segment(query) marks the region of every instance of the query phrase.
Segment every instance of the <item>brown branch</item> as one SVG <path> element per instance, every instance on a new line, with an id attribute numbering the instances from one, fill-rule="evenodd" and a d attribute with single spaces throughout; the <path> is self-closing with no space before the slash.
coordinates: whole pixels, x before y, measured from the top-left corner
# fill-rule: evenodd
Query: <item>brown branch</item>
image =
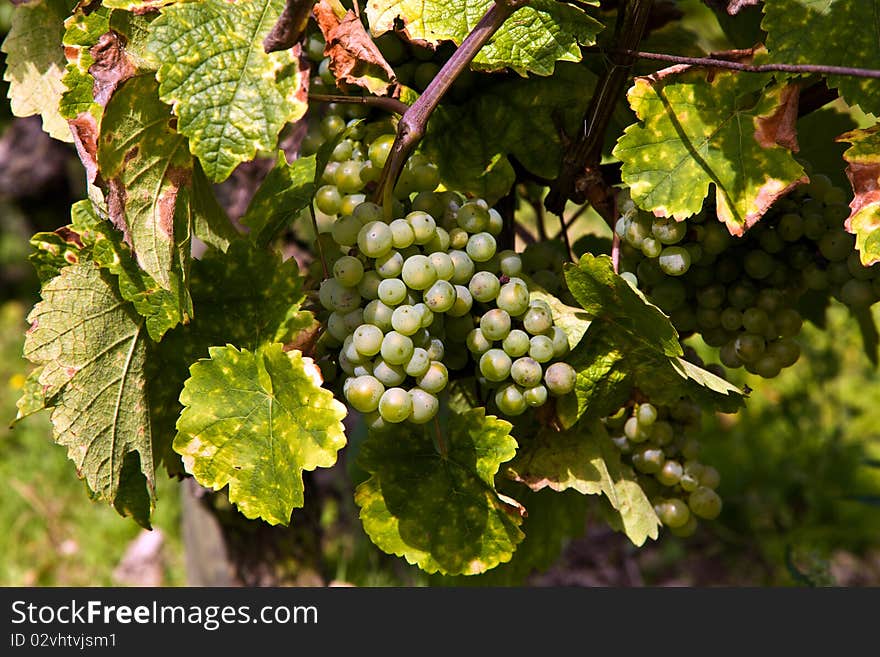
<path id="1" fill-rule="evenodd" d="M 676 64 L 727 69 L 739 71 L 756 73 L 783 72 L 797 74 L 818 74 L 880 79 L 880 70 L 854 67 L 837 66 L 814 64 L 794 64 L 776 63 L 756 65 L 716 58 L 687 57 L 662 53 L 646 52 L 620 48 L 602 49 L 586 48 L 585 52 L 595 52 L 621 54 L 640 59 L 653 60 Z"/>
<path id="2" fill-rule="evenodd" d="M 566 203 L 570 199 L 578 203 L 589 202 L 613 229 L 614 192 L 604 179 L 600 166 L 601 153 L 605 140 L 605 134 L 615 107 L 629 79 L 631 67 L 636 60 L 626 52 L 634 51 L 642 39 L 653 5 L 653 0 L 629 0 L 619 12 L 615 28 L 614 42 L 622 47 L 616 51 L 610 51 L 610 65 L 598 82 L 583 119 L 582 133 L 570 143 L 563 156 L 559 175 L 551 187 L 545 201 L 545 207 L 550 211 L 562 217 Z"/>
<path id="3" fill-rule="evenodd" d="M 308 97 L 310 101 L 361 104 L 377 107 L 386 111 L 402 115 L 408 110 L 410 106 L 403 102 L 395 98 L 374 96 L 352 96 L 346 95 L 310 93 Z"/>
<path id="4" fill-rule="evenodd" d="M 529 0 L 496 0 L 440 70 L 416 102 L 408 108 L 399 121 L 397 134 L 390 153 L 382 172 L 375 194 L 374 200 L 384 206 L 386 213 L 391 211 L 393 189 L 405 162 L 425 133 L 428 120 L 442 98 L 456 79 L 468 66 L 478 52 L 512 14 L 522 7 L 528 5 Z"/>

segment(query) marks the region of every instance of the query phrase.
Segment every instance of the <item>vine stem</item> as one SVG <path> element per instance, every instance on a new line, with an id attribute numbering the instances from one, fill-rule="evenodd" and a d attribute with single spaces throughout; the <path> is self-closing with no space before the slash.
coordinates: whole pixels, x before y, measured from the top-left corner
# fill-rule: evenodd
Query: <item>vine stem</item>
<path id="1" fill-rule="evenodd" d="M 512 14 L 528 4 L 530 0 L 496 0 L 437 74 L 419 98 L 403 114 L 398 124 L 397 134 L 376 189 L 374 200 L 383 205 L 388 219 L 392 208 L 393 189 L 405 162 L 425 133 L 428 120 L 442 98 L 456 79 L 468 66 L 478 52 Z"/>
<path id="2" fill-rule="evenodd" d="M 640 59 L 661 61 L 670 63 L 706 67 L 720 68 L 753 73 L 782 72 L 798 74 L 821 74 L 880 79 L 880 70 L 851 67 L 814 64 L 797 64 L 776 63 L 756 65 L 716 58 L 687 57 L 662 53 L 646 52 L 622 48 L 595 49 L 589 48 L 585 52 L 596 52 L 620 54 Z"/>
<path id="3" fill-rule="evenodd" d="M 350 96 L 338 94 L 327 94 L 309 93 L 309 101 L 360 104 L 377 107 L 393 113 L 402 115 L 408 110 L 410 106 L 403 102 L 395 98 L 372 96 Z"/>

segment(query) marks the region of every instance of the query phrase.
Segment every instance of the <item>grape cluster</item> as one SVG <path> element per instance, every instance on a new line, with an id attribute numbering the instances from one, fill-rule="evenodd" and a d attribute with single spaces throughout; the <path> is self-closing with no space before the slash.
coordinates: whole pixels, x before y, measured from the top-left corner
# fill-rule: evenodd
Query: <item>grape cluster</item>
<path id="1" fill-rule="evenodd" d="M 542 300 L 531 300 L 528 283 L 521 277 L 522 261 L 517 252 L 497 249 L 497 238 L 503 230 L 502 217 L 482 200 L 467 200 L 451 191 L 434 191 L 440 183 L 436 166 L 418 153 L 409 159 L 394 189 L 393 221 L 385 221 L 383 209 L 365 199 L 389 154 L 395 135 L 372 126 L 371 134 L 356 130 L 339 139 L 348 124 L 340 108 L 330 107 L 329 113 L 310 129 L 303 146 L 305 152 L 317 150 L 325 140 L 337 140 L 314 197 L 319 216 L 319 230 L 333 239 L 324 255 L 331 273 L 320 286 L 318 300 L 328 313 L 324 346 L 338 351 L 338 364 L 344 373 L 343 394 L 352 407 L 365 414 L 367 424 L 375 429 L 405 421 L 420 424 L 430 421 L 439 410 L 439 394 L 447 387 L 450 370 L 463 370 L 472 362 L 477 379 L 501 413 L 512 417 L 574 389 L 575 372 L 569 365 L 555 361 L 568 353 L 568 335 L 553 323 L 551 308 Z"/>
<path id="2" fill-rule="evenodd" d="M 720 482 L 720 476 L 716 468 L 698 462 L 699 442 L 689 434 L 699 427 L 701 412 L 700 407 L 686 399 L 673 405 L 664 406 L 643 402 L 622 408 L 617 414 L 605 420 L 613 441 L 627 462 L 631 464 L 638 474 L 640 484 L 649 496 L 661 521 L 675 535 L 688 537 L 697 529 L 697 518 L 712 520 L 720 514 L 722 502 L 715 490 Z"/>
<path id="3" fill-rule="evenodd" d="M 682 222 L 645 215 L 629 205 L 614 229 L 621 239 L 621 274 L 644 292 L 667 313 L 682 336 L 699 333 L 708 345 L 719 349 L 719 360 L 728 368 L 744 367 L 749 372 L 771 379 L 798 360 L 801 350 L 795 339 L 801 330 L 802 318 L 797 306 L 807 291 L 829 294 L 855 309 L 869 306 L 880 298 L 880 269 L 863 267 L 854 248 L 854 238 L 842 227 L 849 211 L 843 190 L 833 187 L 828 178 L 817 174 L 809 186 L 779 204 L 743 236 L 734 239 L 718 221 L 708 220 L 709 211 Z"/>

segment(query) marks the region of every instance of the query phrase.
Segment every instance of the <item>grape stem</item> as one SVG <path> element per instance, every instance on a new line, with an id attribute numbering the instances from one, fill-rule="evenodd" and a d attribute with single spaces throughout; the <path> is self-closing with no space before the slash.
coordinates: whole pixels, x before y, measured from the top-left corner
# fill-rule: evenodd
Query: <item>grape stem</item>
<path id="1" fill-rule="evenodd" d="M 327 94 L 309 93 L 309 101 L 337 103 L 362 104 L 370 106 L 374 106 L 392 113 L 402 115 L 408 110 L 410 106 L 403 102 L 395 98 L 372 96 L 351 96 L 339 94 Z"/>
<path id="2" fill-rule="evenodd" d="M 396 137 L 382 172 L 374 197 L 375 202 L 382 204 L 389 220 L 393 201 L 393 189 L 405 162 L 425 133 L 428 120 L 444 95 L 485 44 L 514 12 L 528 4 L 530 0 L 496 0 L 440 70 L 418 99 L 403 114 L 398 124 Z"/>
<path id="3" fill-rule="evenodd" d="M 580 204 L 587 200 L 613 229 L 614 213 L 614 191 L 605 179 L 600 166 L 601 153 L 605 140 L 605 134 L 613 112 L 627 82 L 635 57 L 626 53 L 636 51 L 645 31 L 654 0 L 629 0 L 619 12 L 615 26 L 614 42 L 619 46 L 608 51 L 610 66 L 606 69 L 598 82 L 583 119 L 581 134 L 570 142 L 563 156 L 559 175 L 552 185 L 545 199 L 545 206 L 550 211 L 562 217 L 566 203 L 570 199 Z"/>

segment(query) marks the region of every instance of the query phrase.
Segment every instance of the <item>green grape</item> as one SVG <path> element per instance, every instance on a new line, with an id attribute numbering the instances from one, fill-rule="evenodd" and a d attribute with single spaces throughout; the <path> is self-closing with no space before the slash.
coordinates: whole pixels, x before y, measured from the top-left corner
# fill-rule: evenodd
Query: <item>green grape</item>
<path id="1" fill-rule="evenodd" d="M 663 249 L 663 245 L 659 240 L 649 237 L 647 237 L 642 241 L 641 250 L 645 257 L 650 258 L 655 258 L 659 256 Z"/>
<path id="2" fill-rule="evenodd" d="M 766 345 L 765 339 L 760 335 L 749 333 L 743 333 L 736 338 L 735 343 L 735 351 L 738 358 L 745 363 L 750 363 L 754 362 L 763 355 Z"/>
<path id="3" fill-rule="evenodd" d="M 352 336 L 347 336 L 343 342 L 341 351 L 352 365 L 357 365 L 365 362 L 366 358 L 357 351 L 354 345 Z"/>
<path id="4" fill-rule="evenodd" d="M 335 186 L 335 173 L 340 163 L 330 161 L 332 162 L 328 162 L 321 176 L 321 181 Z"/>
<path id="5" fill-rule="evenodd" d="M 553 326 L 553 322 L 551 310 L 547 304 L 543 302 L 532 302 L 522 319 L 524 329 L 533 335 L 543 334 L 550 330 Z"/>
<path id="6" fill-rule="evenodd" d="M 695 490 L 699 487 L 699 481 L 697 477 L 689 473 L 684 472 L 680 478 L 679 484 L 683 490 L 687 492 L 691 492 Z"/>
<path id="7" fill-rule="evenodd" d="M 783 337 L 793 337 L 799 334 L 802 324 L 802 317 L 795 309 L 789 308 L 784 308 L 778 313 L 774 319 L 774 323 L 778 330 L 779 335 Z"/>
<path id="8" fill-rule="evenodd" d="M 401 274 L 404 262 L 403 257 L 400 252 L 392 250 L 385 255 L 375 259 L 375 272 L 382 278 L 396 278 Z"/>
<path id="9" fill-rule="evenodd" d="M 660 420 L 655 422 L 650 429 L 650 436 L 652 441 L 661 446 L 669 445 L 673 440 L 674 436 L 674 431 L 672 425 L 665 421 Z"/>
<path id="10" fill-rule="evenodd" d="M 430 288 L 437 280 L 437 273 L 429 258 L 423 255 L 414 255 L 407 258 L 403 265 L 402 275 L 403 281 L 410 288 L 416 290 L 424 290 Z"/>
<path id="11" fill-rule="evenodd" d="M 517 358 L 523 356 L 528 353 L 531 344 L 528 334 L 521 330 L 517 329 L 512 329 L 503 339 L 502 346 L 505 352 L 512 358 Z M 507 317 L 509 323 L 509 314 Z"/>
<path id="12" fill-rule="evenodd" d="M 466 251 L 469 257 L 476 262 L 485 262 L 491 259 L 496 253 L 496 242 L 494 237 L 487 232 L 483 232 L 471 235 L 466 246 Z"/>
<path id="13" fill-rule="evenodd" d="M 671 533 L 676 536 L 683 538 L 692 536 L 696 531 L 698 527 L 698 523 L 694 515 L 692 513 L 687 521 L 682 527 L 669 527 Z"/>
<path id="14" fill-rule="evenodd" d="M 446 367 L 443 363 L 436 361 L 432 361 L 427 371 L 420 377 L 416 379 L 418 387 L 432 394 L 437 394 L 445 388 L 448 382 L 448 371 Z"/>
<path id="15" fill-rule="evenodd" d="M 334 174 L 334 181 L 339 191 L 345 194 L 350 194 L 358 192 L 363 188 L 364 184 L 360 176 L 361 164 L 355 161 L 348 161 L 340 163 Z"/>
<path id="16" fill-rule="evenodd" d="M 664 501 L 660 508 L 659 517 L 663 524 L 671 528 L 680 528 L 686 526 L 691 517 L 691 512 L 688 506 L 683 500 L 676 498 L 672 498 Z"/>
<path id="17" fill-rule="evenodd" d="M 522 271 L 522 261 L 520 256 L 513 251 L 509 250 L 505 250 L 498 253 L 499 261 L 499 267 L 502 274 L 511 277 L 516 277 L 520 275 Z"/>
<path id="18" fill-rule="evenodd" d="M 667 245 L 671 245 L 680 242 L 684 237 L 687 231 L 687 226 L 686 222 L 679 222 L 672 218 L 654 218 L 652 222 L 651 230 L 654 237 L 661 243 Z"/>
<path id="19" fill-rule="evenodd" d="M 382 343 L 384 335 L 381 329 L 371 324 L 363 324 L 354 331 L 352 340 L 356 350 L 364 357 L 372 357 L 379 353 Z"/>
<path id="20" fill-rule="evenodd" d="M 416 192 L 428 192 L 432 191 L 439 185 L 440 181 L 439 170 L 437 166 L 431 163 L 426 163 L 410 168 L 412 179 L 412 186 Z"/>
<path id="21" fill-rule="evenodd" d="M 516 416 L 521 414 L 527 409 L 527 403 L 522 392 L 515 384 L 508 384 L 498 389 L 494 399 L 501 413 L 508 416 Z"/>
<path id="22" fill-rule="evenodd" d="M 849 272 L 852 277 L 859 280 L 869 280 L 873 278 L 875 274 L 876 268 L 865 267 L 861 262 L 860 254 L 856 251 L 851 252 L 846 261 Z"/>
<path id="23" fill-rule="evenodd" d="M 721 479 L 720 474 L 716 468 L 712 466 L 704 465 L 701 473 L 699 479 L 701 486 L 713 489 L 717 488 L 720 484 Z"/>
<path id="24" fill-rule="evenodd" d="M 701 288 L 697 293 L 697 301 L 699 305 L 708 308 L 720 308 L 724 301 L 726 296 L 726 290 L 724 286 L 720 284 L 712 284 Z"/>
<path id="25" fill-rule="evenodd" d="M 492 341 L 487 339 L 480 328 L 475 328 L 470 331 L 466 340 L 466 345 L 469 351 L 476 356 L 480 356 L 487 351 L 492 348 Z"/>
<path id="26" fill-rule="evenodd" d="M 362 227 L 361 223 L 353 215 L 345 215 L 333 223 L 331 230 L 331 235 L 334 241 L 339 245 L 349 247 L 355 245 Z"/>
<path id="27" fill-rule="evenodd" d="M 640 404 L 636 412 L 636 417 L 639 424 L 644 427 L 647 428 L 655 424 L 658 418 L 658 412 L 656 407 L 649 403 L 645 402 L 645 403 Z"/>
<path id="28" fill-rule="evenodd" d="M 402 303 L 406 299 L 407 293 L 406 285 L 400 279 L 392 278 L 381 280 L 378 289 L 379 299 L 388 306 L 395 306 Z"/>
<path id="29" fill-rule="evenodd" d="M 642 445 L 633 452 L 632 461 L 635 468 L 639 471 L 646 474 L 655 474 L 660 472 L 665 460 L 665 455 L 662 449 L 649 445 Z"/>
<path id="30" fill-rule="evenodd" d="M 414 346 L 411 338 L 393 330 L 385 334 L 382 343 L 380 351 L 382 358 L 387 362 L 393 365 L 403 365 L 407 363 L 412 356 L 414 350 Z"/>
<path id="31" fill-rule="evenodd" d="M 388 224 L 392 234 L 392 244 L 395 249 L 403 249 L 413 245 L 415 238 L 415 234 L 409 222 L 404 219 L 397 219 Z"/>
<path id="32" fill-rule="evenodd" d="M 452 306 L 447 312 L 448 316 L 456 318 L 461 317 L 469 313 L 473 304 L 473 299 L 468 289 L 460 284 L 455 286 L 456 299 Z"/>
<path id="33" fill-rule="evenodd" d="M 390 427 L 390 424 L 385 422 L 378 410 L 370 413 L 364 414 L 363 418 L 364 426 L 370 431 L 380 433 L 388 431 Z"/>
<path id="34" fill-rule="evenodd" d="M 384 222 L 383 216 L 384 214 L 382 208 L 375 203 L 364 201 L 357 204 L 351 213 L 363 226 L 375 221 Z"/>
<path id="35" fill-rule="evenodd" d="M 324 185 L 315 192 L 315 206 L 322 212 L 329 215 L 334 215 L 338 213 L 342 202 L 342 197 L 335 185 Z"/>
<path id="36" fill-rule="evenodd" d="M 780 363 L 773 353 L 764 351 L 766 352 L 752 363 L 750 370 L 764 378 L 770 379 L 778 376 L 782 368 Z"/>
<path id="37" fill-rule="evenodd" d="M 448 254 L 452 261 L 454 266 L 454 271 L 453 275 L 449 280 L 454 284 L 467 285 L 473 276 L 475 269 L 474 263 L 466 252 L 458 250 L 451 250 Z"/>
<path id="38" fill-rule="evenodd" d="M 358 327 L 364 323 L 363 318 L 363 309 L 359 307 L 354 310 L 342 315 L 342 320 L 346 329 L 351 335 Z"/>
<path id="39" fill-rule="evenodd" d="M 704 335 L 704 339 L 709 330 L 718 328 L 721 324 L 721 313 L 719 313 L 717 309 L 709 308 L 699 308 L 696 313 L 696 321 L 699 328 L 703 329 Z"/>
<path id="40" fill-rule="evenodd" d="M 539 384 L 523 391 L 523 397 L 527 405 L 533 407 L 539 407 L 546 403 L 548 396 L 548 389 L 543 385 Z"/>
<path id="41" fill-rule="evenodd" d="M 358 291 L 363 299 L 372 300 L 378 299 L 378 287 L 382 280 L 378 273 L 373 270 L 369 270 L 364 272 L 363 276 L 357 286 Z"/>
<path id="42" fill-rule="evenodd" d="M 432 338 L 428 347 L 426 348 L 432 361 L 442 361 L 445 354 L 445 348 L 442 341 L 438 338 Z"/>
<path id="43" fill-rule="evenodd" d="M 409 418 L 413 409 L 412 399 L 409 393 L 402 388 L 396 387 L 387 389 L 382 395 L 379 404 L 378 409 L 381 416 L 386 422 L 397 423 L 403 422 Z"/>
<path id="44" fill-rule="evenodd" d="M 354 150 L 354 143 L 349 139 L 344 139 L 337 144 L 333 149 L 330 159 L 334 161 L 341 162 L 352 159 L 352 154 Z"/>
<path id="45" fill-rule="evenodd" d="M 827 232 L 822 236 L 818 243 L 819 250 L 826 259 L 833 262 L 845 261 L 855 247 L 855 236 L 842 229 Z"/>
<path id="46" fill-rule="evenodd" d="M 450 247 L 455 250 L 462 250 L 466 247 L 469 237 L 468 232 L 456 227 L 451 229 L 449 232 L 450 240 Z"/>
<path id="47" fill-rule="evenodd" d="M 728 289 L 728 302 L 735 308 L 742 310 L 754 304 L 757 298 L 757 292 L 753 284 L 747 281 L 742 281 Z"/>
<path id="48" fill-rule="evenodd" d="M 351 256 L 342 256 L 333 264 L 333 275 L 343 286 L 350 287 L 356 287 L 360 282 L 364 273 L 364 266 L 358 258 Z"/>
<path id="49" fill-rule="evenodd" d="M 497 237 L 503 232 L 504 226 L 504 220 L 500 213 L 493 208 L 489 208 L 489 215 L 490 218 L 487 230 L 490 234 Z"/>
<path id="50" fill-rule="evenodd" d="M 504 381 L 510 375 L 512 363 L 511 359 L 502 349 L 493 348 L 484 353 L 480 358 L 479 363 L 479 369 L 483 376 L 488 380 L 494 382 Z"/>
<path id="51" fill-rule="evenodd" d="M 757 297 L 756 306 L 762 309 L 769 314 L 774 314 L 784 306 L 785 298 L 781 290 L 771 289 L 762 289 Z"/>
<path id="52" fill-rule="evenodd" d="M 408 214 L 406 218 L 413 230 L 415 238 L 415 243 L 420 245 L 428 243 L 434 237 L 436 229 L 436 223 L 433 217 L 424 212 L 415 211 Z"/>
<path id="53" fill-rule="evenodd" d="M 727 331 L 737 331 L 743 324 L 743 313 L 732 307 L 728 307 L 723 310 L 720 317 L 721 326 Z"/>
<path id="54" fill-rule="evenodd" d="M 429 328 L 433 323 L 435 315 L 425 303 L 417 303 L 412 306 L 420 313 L 421 319 L 421 328 Z"/>
<path id="55" fill-rule="evenodd" d="M 391 321 L 393 330 L 405 336 L 411 336 L 421 329 L 422 313 L 413 306 L 409 305 L 400 305 L 393 310 Z"/>
<path id="56" fill-rule="evenodd" d="M 391 320 L 393 313 L 393 308 L 387 305 L 380 300 L 376 299 L 369 302 L 364 309 L 364 321 L 379 328 L 383 333 L 392 329 Z"/>
<path id="57" fill-rule="evenodd" d="M 483 334 L 487 339 L 492 341 L 505 339 L 511 331 L 511 317 L 507 312 L 499 308 L 496 308 L 484 313 L 480 320 L 480 328 Z"/>
<path id="58" fill-rule="evenodd" d="M 772 256 L 762 249 L 748 251 L 744 259 L 744 270 L 752 279 L 764 279 L 771 275 L 776 266 L 776 261 Z"/>
<path id="59" fill-rule="evenodd" d="M 529 357 L 521 357 L 512 363 L 509 370 L 511 378 L 519 385 L 525 388 L 531 388 L 540 384 L 543 376 L 543 369 L 540 363 Z M 509 360 L 510 357 L 505 354 Z"/>
<path id="60" fill-rule="evenodd" d="M 497 307 L 508 312 L 510 316 L 516 317 L 522 314 L 528 309 L 529 303 L 529 291 L 525 282 L 517 278 L 511 278 L 508 282 L 502 285 L 496 298 L 496 303 Z"/>
<path id="61" fill-rule="evenodd" d="M 377 410 L 384 392 L 385 388 L 381 382 L 372 376 L 365 375 L 346 380 L 348 385 L 345 391 L 346 398 L 353 408 L 362 413 L 368 413 Z"/>
<path id="62" fill-rule="evenodd" d="M 651 432 L 645 428 L 639 425 L 636 417 L 629 417 L 624 424 L 624 434 L 628 440 L 634 443 L 640 443 L 648 440 L 651 436 Z M 551 391 L 552 393 L 552 388 L 548 385 Z"/>
<path id="63" fill-rule="evenodd" d="M 691 266 L 692 256 L 688 250 L 682 247 L 676 246 L 670 246 L 663 249 L 658 258 L 658 264 L 663 273 L 669 276 L 681 276 L 685 274 Z"/>
<path id="64" fill-rule="evenodd" d="M 373 376 L 381 382 L 387 387 L 399 386 L 405 381 L 406 377 L 405 369 L 399 365 L 394 365 L 385 361 L 383 358 L 379 357 L 373 361 Z"/>
<path id="65" fill-rule="evenodd" d="M 624 238 L 629 245 L 637 249 L 641 247 L 643 240 L 647 237 L 652 234 L 652 222 L 649 218 L 641 216 L 636 216 L 629 221 L 625 229 Z"/>
<path id="66" fill-rule="evenodd" d="M 450 241 L 449 233 L 442 227 L 438 226 L 435 230 L 434 236 L 425 246 L 426 251 L 430 254 L 436 253 L 440 253 L 444 255 L 449 251 Z"/>
<path id="67" fill-rule="evenodd" d="M 435 313 L 445 313 L 453 306 L 456 300 L 456 294 L 455 287 L 447 281 L 439 280 L 434 283 L 429 289 L 424 292 L 423 297 L 424 302 L 431 311 Z"/>
<path id="68" fill-rule="evenodd" d="M 840 297 L 841 301 L 852 308 L 865 308 L 873 304 L 877 298 L 875 294 L 871 283 L 864 280 L 850 279 L 841 287 Z"/>
<path id="69" fill-rule="evenodd" d="M 430 357 L 426 349 L 419 347 L 415 347 L 412 355 L 404 367 L 406 374 L 415 378 L 423 376 L 429 369 L 431 361 Z"/>
<path id="70" fill-rule="evenodd" d="M 767 330 L 770 324 L 769 317 L 765 311 L 756 307 L 752 307 L 745 310 L 742 314 L 742 325 L 746 332 L 757 334 L 764 334 Z"/>
<path id="71" fill-rule="evenodd" d="M 782 368 L 790 367 L 796 363 L 800 356 L 800 348 L 796 341 L 789 338 L 783 338 L 770 344 L 767 348 L 777 360 Z"/>
<path id="72" fill-rule="evenodd" d="M 730 368 L 738 368 L 742 366 L 743 362 L 736 353 L 736 341 L 732 340 L 721 346 L 719 353 L 719 359 L 724 366 Z"/>
<path id="73" fill-rule="evenodd" d="M 412 404 L 412 412 L 410 417 L 410 421 L 416 424 L 423 424 L 428 422 L 436 416 L 439 410 L 439 399 L 432 394 L 420 388 L 416 387 L 409 391 Z"/>
<path id="74" fill-rule="evenodd" d="M 392 248 L 392 234 L 388 225 L 379 221 L 373 221 L 363 226 L 359 232 L 357 240 L 358 247 L 363 254 L 371 258 L 378 258 L 388 253 Z"/>
<path id="75" fill-rule="evenodd" d="M 539 362 L 544 363 L 552 360 L 554 353 L 553 341 L 548 337 L 544 335 L 537 335 L 530 338 L 529 356 Z M 551 392 L 554 392 L 554 387 L 548 383 Z"/>
<path id="76" fill-rule="evenodd" d="M 572 391 L 575 385 L 577 376 L 575 370 L 568 363 L 558 362 L 549 366 L 544 373 L 544 378 L 545 384 L 551 395 L 558 396 L 564 395 Z M 540 361 L 541 359 L 534 359 Z"/>
<path id="77" fill-rule="evenodd" d="M 438 280 L 443 280 L 448 281 L 454 275 L 454 265 L 449 255 L 443 252 L 434 252 L 429 255 L 428 258 L 435 271 Z"/>
<path id="78" fill-rule="evenodd" d="M 380 168 L 384 167 L 386 160 L 390 153 L 395 137 L 393 134 L 387 134 L 376 138 L 370 145 L 368 151 L 368 157 L 374 166 Z"/>
<path id="79" fill-rule="evenodd" d="M 682 306 L 687 298 L 687 291 L 684 285 L 679 280 L 673 279 L 667 279 L 655 286 L 652 292 L 652 296 L 656 304 L 665 311 L 671 312 Z"/>
<path id="80" fill-rule="evenodd" d="M 456 222 L 459 227 L 469 233 L 474 234 L 483 232 L 488 229 L 490 219 L 488 209 L 476 202 L 471 201 L 466 203 L 461 206 L 456 214 Z"/>
<path id="81" fill-rule="evenodd" d="M 329 141 L 333 139 L 339 134 L 344 131 L 346 126 L 345 121 L 342 117 L 334 115 L 328 115 L 320 122 L 320 133 L 324 136 L 325 140 Z M 334 84 L 336 80 L 332 80 L 332 74 L 329 82 L 325 80 L 326 84 Z"/>
<path id="82" fill-rule="evenodd" d="M 468 288 L 475 301 L 486 303 L 493 301 L 497 296 L 501 286 L 499 280 L 495 274 L 486 271 L 483 271 L 475 273 L 468 284 Z"/>
<path id="83" fill-rule="evenodd" d="M 677 461 L 673 460 L 666 460 L 660 470 L 656 475 L 658 481 L 665 486 L 671 487 L 676 485 L 680 481 L 683 471 L 681 464 Z"/>
<path id="84" fill-rule="evenodd" d="M 722 506 L 721 498 L 710 488 L 701 486 L 692 491 L 688 498 L 688 505 L 693 514 L 701 518 L 709 520 L 716 518 L 720 514 Z"/>
<path id="85" fill-rule="evenodd" d="M 331 336 L 340 342 L 342 342 L 350 333 L 343 319 L 344 315 L 338 312 L 334 311 L 329 316 L 326 323 L 327 331 Z"/>

